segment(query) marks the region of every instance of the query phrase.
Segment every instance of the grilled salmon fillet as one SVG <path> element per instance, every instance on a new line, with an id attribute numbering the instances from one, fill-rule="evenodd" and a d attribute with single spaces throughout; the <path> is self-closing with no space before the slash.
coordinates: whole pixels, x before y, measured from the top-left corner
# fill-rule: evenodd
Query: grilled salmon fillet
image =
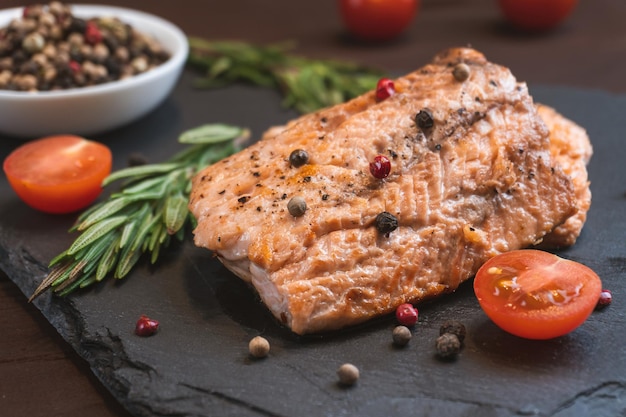
<path id="1" fill-rule="evenodd" d="M 578 208 L 577 212 L 566 220 L 563 224 L 558 226 L 542 240 L 539 246 L 545 248 L 557 248 L 570 246 L 574 244 L 582 231 L 591 203 L 590 183 L 588 179 L 587 166 L 593 152 L 592 146 L 585 130 L 580 126 L 563 116 L 551 107 L 541 104 L 537 104 L 538 113 L 548 128 L 550 140 L 550 150 L 553 159 L 572 180 L 577 201 Z"/>
<path id="2" fill-rule="evenodd" d="M 199 223 L 193 234 L 196 245 L 213 250 L 225 266 L 252 285 L 275 317 L 298 334 L 330 331 L 392 312 L 400 303 L 414 303 L 453 291 L 488 259 L 500 253 L 533 245 L 578 212 L 578 201 L 572 180 L 551 156 L 549 132 L 524 84 L 517 81 L 508 69 L 487 61 L 481 53 L 469 48 L 452 48 L 437 55 L 430 64 L 395 80 L 396 94 L 379 102 L 372 91 L 345 103 L 303 116 L 280 127 L 270 129 L 259 142 L 199 172 L 193 181 L 189 207 Z M 370 175 L 369 164 L 380 153 L 391 160 L 391 174 L 382 180 Z M 302 216 L 291 215 L 287 203 L 295 196 L 303 197 L 307 208 Z M 379 231 L 376 219 L 384 211 L 397 220 L 396 229 Z M 293 167 L 288 158 L 295 149 L 305 150 L 310 157 L 305 165 Z M 459 82 L 453 75 L 454 66 L 462 62 L 470 68 L 469 78 Z M 415 121 L 418 113 L 431 114 L 433 126 Z"/>

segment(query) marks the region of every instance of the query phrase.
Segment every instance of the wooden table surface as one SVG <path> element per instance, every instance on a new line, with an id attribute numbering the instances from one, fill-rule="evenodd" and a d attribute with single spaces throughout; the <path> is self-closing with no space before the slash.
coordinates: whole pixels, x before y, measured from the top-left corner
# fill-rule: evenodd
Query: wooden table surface
<path id="1" fill-rule="evenodd" d="M 423 0 L 418 16 L 406 34 L 395 42 L 373 45 L 351 41 L 343 31 L 335 0 L 304 1 L 282 0 L 263 2 L 252 0 L 108 0 L 107 4 L 139 9 L 169 19 L 190 35 L 214 39 L 234 39 L 262 43 L 297 40 L 296 53 L 313 57 L 351 60 L 395 72 L 407 72 L 422 65 L 440 50 L 452 46 L 470 45 L 484 52 L 490 60 L 510 67 L 518 78 L 532 84 L 554 84 L 626 93 L 626 2 L 619 0 L 582 1 L 569 19 L 558 29 L 548 33 L 529 35 L 511 30 L 502 20 L 495 0 Z M 4 273 L 0 272 L 0 415 L 10 417 L 65 416 L 120 417 L 129 415 L 91 373 L 89 367 L 56 332 L 35 307 L 27 303 L 26 298 Z M 26 3 L 15 0 L 1 0 L 0 7 L 19 7 Z"/>

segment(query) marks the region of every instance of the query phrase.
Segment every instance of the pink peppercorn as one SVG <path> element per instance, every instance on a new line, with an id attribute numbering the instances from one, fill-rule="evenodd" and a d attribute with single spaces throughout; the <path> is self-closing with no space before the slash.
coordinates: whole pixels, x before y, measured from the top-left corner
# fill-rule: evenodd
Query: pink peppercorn
<path id="1" fill-rule="evenodd" d="M 75 74 L 81 71 L 81 64 L 78 62 L 74 60 L 70 60 L 68 64 L 73 74 Z"/>
<path id="2" fill-rule="evenodd" d="M 596 311 L 604 308 L 608 306 L 612 303 L 612 295 L 611 291 L 607 289 L 603 289 L 600 294 L 596 307 Z"/>
<path id="3" fill-rule="evenodd" d="M 380 179 L 386 178 L 390 174 L 391 168 L 391 163 L 389 159 L 384 155 L 378 155 L 374 158 L 374 162 L 370 162 L 369 166 L 370 172 L 375 178 Z"/>
<path id="4" fill-rule="evenodd" d="M 86 25 L 84 37 L 86 42 L 91 45 L 95 45 L 103 40 L 103 36 L 101 31 L 94 21 L 87 21 Z"/>
<path id="5" fill-rule="evenodd" d="M 391 79 L 387 78 L 381 78 L 378 82 L 376 88 L 376 100 L 380 101 L 384 100 L 395 94 L 395 87 L 394 83 Z"/>
<path id="6" fill-rule="evenodd" d="M 418 311 L 413 305 L 409 303 L 405 303 L 397 307 L 396 312 L 396 318 L 401 325 L 407 326 L 411 326 L 415 325 L 418 320 Z"/>
<path id="7" fill-rule="evenodd" d="M 135 330 L 135 334 L 139 336 L 145 337 L 150 336 L 154 334 L 158 331 L 159 323 L 157 320 L 150 319 L 147 315 L 141 315 L 136 324 Z"/>

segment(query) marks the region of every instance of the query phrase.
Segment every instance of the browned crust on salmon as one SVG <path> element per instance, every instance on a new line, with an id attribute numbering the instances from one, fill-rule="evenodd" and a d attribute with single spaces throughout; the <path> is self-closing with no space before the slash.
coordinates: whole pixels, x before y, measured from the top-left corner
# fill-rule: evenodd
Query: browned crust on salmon
<path id="1" fill-rule="evenodd" d="M 498 253 L 529 246 L 537 242 L 577 212 L 577 201 L 571 178 L 552 160 L 548 131 L 523 83 L 518 83 L 507 68 L 488 62 L 480 52 L 467 48 L 453 48 L 438 55 L 431 63 L 395 81 L 397 94 L 378 103 L 372 91 L 346 103 L 300 117 L 284 126 L 270 129 L 260 142 L 200 172 L 194 179 L 189 208 L 198 220 L 194 243 L 215 251 L 227 267 L 254 286 L 264 302 L 276 317 L 298 334 L 333 330 L 391 312 L 402 302 L 415 303 L 453 290 L 473 275 L 481 264 Z M 390 176 L 381 181 L 368 173 L 369 162 L 378 154 L 388 155 L 393 163 Z M 384 210 L 398 217 L 399 227 L 387 235 L 377 231 L 374 218 Z M 305 198 L 308 209 L 302 217 L 294 217 L 287 211 L 288 200 L 296 195 Z M 289 164 L 289 154 L 296 149 L 305 149 L 311 157 L 308 164 L 296 169 Z M 427 107 L 432 112 L 435 124 L 430 130 L 417 127 L 414 115 Z M 470 79 L 459 83 L 451 73 L 455 64 L 462 62 L 470 67 Z"/>

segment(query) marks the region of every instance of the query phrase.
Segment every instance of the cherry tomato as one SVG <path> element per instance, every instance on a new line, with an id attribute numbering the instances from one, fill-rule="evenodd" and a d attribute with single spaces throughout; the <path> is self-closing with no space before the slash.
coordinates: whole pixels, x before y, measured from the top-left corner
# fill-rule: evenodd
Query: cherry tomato
<path id="1" fill-rule="evenodd" d="M 3 168 L 10 184 L 19 197 L 27 204 L 36 209 L 50 213 L 67 213 L 76 211 L 86 207 L 94 201 L 102 191 L 101 185 L 104 178 L 111 173 L 112 155 L 108 147 L 100 143 L 69 135 L 58 135 L 29 142 L 15 149 L 4 161 Z"/>
<path id="2" fill-rule="evenodd" d="M 517 28 L 528 31 L 543 31 L 551 29 L 557 26 L 571 14 L 579 0 L 498 0 L 500 8 L 506 19 Z"/>
<path id="3" fill-rule="evenodd" d="M 385 41 L 395 38 L 407 28 L 417 14 L 420 4 L 420 0 L 339 0 L 340 12 L 343 21 L 346 27 L 351 34 L 360 39 L 370 41 Z"/>
<path id="4" fill-rule="evenodd" d="M 542 251 L 529 249 L 507 252 L 490 259 L 478 270 L 474 282 L 475 293 L 482 308 L 494 323 L 507 332 L 527 339 L 549 339 L 567 334 L 583 323 L 595 308 L 602 289 L 601 281 L 597 274 L 585 265 Z"/>

